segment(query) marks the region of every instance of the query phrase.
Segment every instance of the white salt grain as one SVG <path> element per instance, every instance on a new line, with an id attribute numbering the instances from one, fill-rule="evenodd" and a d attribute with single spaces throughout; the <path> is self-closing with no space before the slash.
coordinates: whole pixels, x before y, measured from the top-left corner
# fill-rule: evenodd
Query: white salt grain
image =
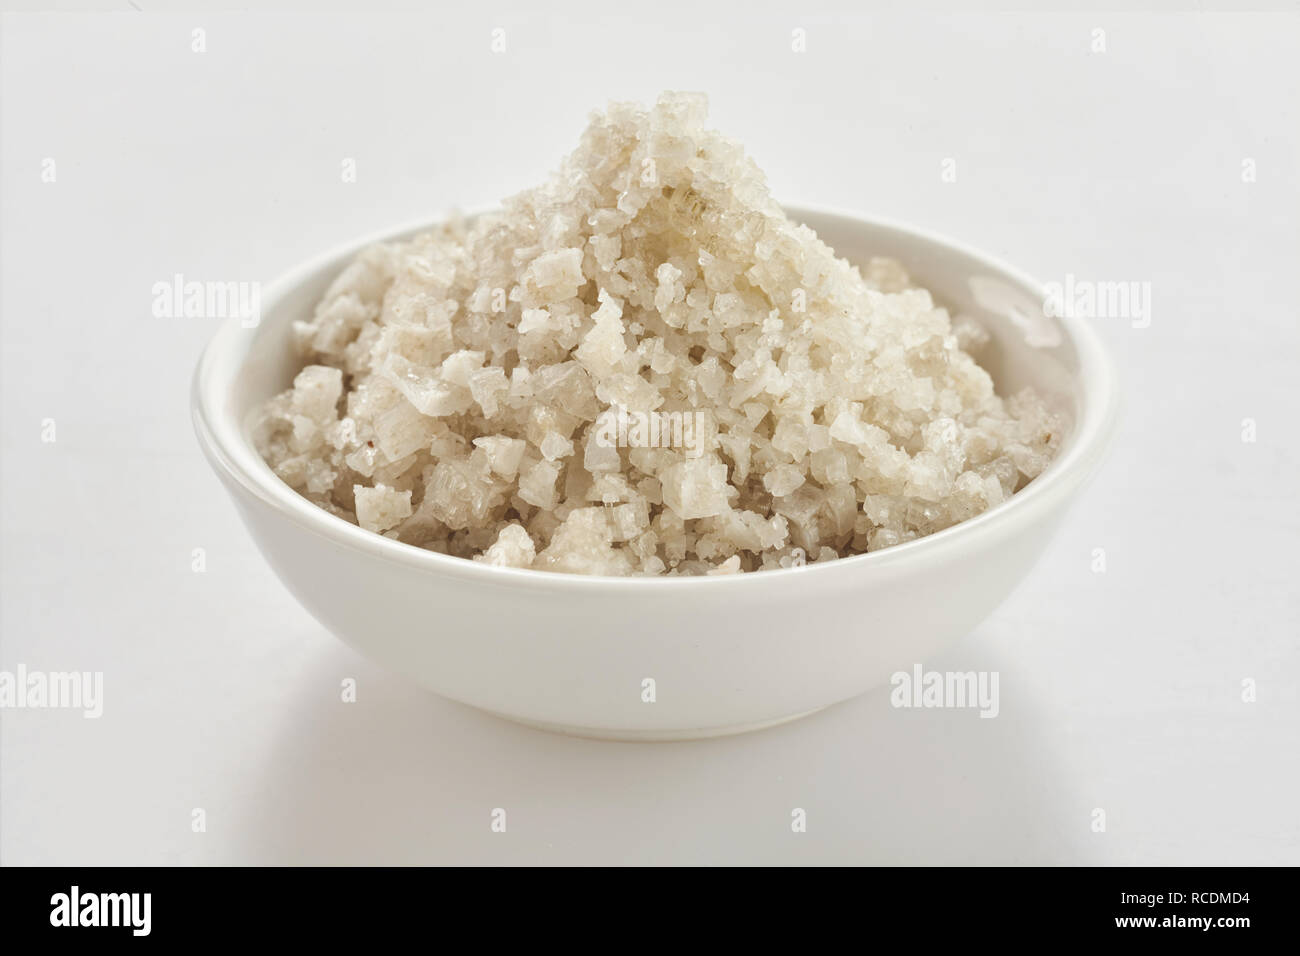
<path id="1" fill-rule="evenodd" d="M 892 259 L 874 259 L 859 270 L 837 257 L 811 230 L 788 221 L 768 193 L 764 176 L 736 144 L 705 128 L 704 97 L 666 93 L 650 111 L 621 103 L 596 116 L 558 175 L 472 224 L 450 222 L 410 241 L 371 247 L 340 273 L 295 337 L 306 364 L 289 390 L 265 404 L 254 430 L 259 450 L 282 479 L 321 507 L 364 528 L 431 550 L 502 566 L 590 574 L 725 574 L 788 567 L 889 547 L 938 531 L 1000 503 L 1043 471 L 1059 447 L 1063 423 L 1029 390 L 1002 400 L 973 356 L 989 346 L 989 334 L 964 316 L 956 324 Z"/>
<path id="2" fill-rule="evenodd" d="M 354 494 L 357 520 L 360 526 L 370 531 L 381 532 L 388 530 L 410 516 L 412 512 L 410 491 L 397 492 L 391 488 L 381 484 L 372 487 L 358 485 L 354 486 Z"/>

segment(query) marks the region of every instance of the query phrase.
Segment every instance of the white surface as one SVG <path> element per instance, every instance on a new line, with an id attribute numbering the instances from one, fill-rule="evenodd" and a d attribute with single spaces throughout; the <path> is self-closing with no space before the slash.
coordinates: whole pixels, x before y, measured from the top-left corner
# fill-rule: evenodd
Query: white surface
<path id="1" fill-rule="evenodd" d="M 608 18 L 426 14 L 424 19 L 229 15 L 6 16 L 3 26 L 3 264 L 0 666 L 104 671 L 105 714 L 97 721 L 63 710 L 0 713 L 0 862 L 9 863 L 457 862 L 927 862 L 1300 863 L 1297 764 L 1296 432 L 1300 339 L 1290 294 L 1300 247 L 1294 16 L 1059 14 L 828 19 L 770 10 L 739 24 L 697 7 L 690 26 Z M 997 613 L 932 668 L 1000 672 L 1001 714 L 893 709 L 882 692 L 759 735 L 688 744 L 630 745 L 568 739 L 515 726 L 430 696 L 360 660 L 311 620 L 268 571 L 197 450 L 188 419 L 188 376 L 216 320 L 153 318 L 150 287 L 177 272 L 205 280 L 264 279 L 348 237 L 455 205 L 474 209 L 533 182 L 570 146 L 589 107 L 609 97 L 649 98 L 662 87 L 707 89 L 716 124 L 747 144 L 785 201 L 860 210 L 953 235 L 1042 277 L 1151 281 L 1154 309 L 1149 329 L 1110 319 L 1101 328 L 1126 377 L 1126 416 L 1110 461 L 1034 572 Z M 490 29 L 507 27 L 508 52 L 489 53 Z M 808 30 L 808 53 L 789 53 L 792 28 Z M 357 158 L 358 183 L 340 183 L 341 160 Z M 340 703 L 340 680 L 358 680 L 358 702 Z M 1089 53 L 1093 27 L 1106 29 L 1108 53 Z M 189 51 L 193 27 L 207 29 L 208 53 Z M 40 183 L 42 158 L 57 160 L 58 182 Z M 793 807 L 808 811 L 808 833 L 791 833 Z M 943 158 L 957 159 L 957 183 L 940 181 Z M 495 807 L 508 810 L 506 834 L 488 827 Z M 1241 442 L 1242 419 L 1257 420 L 1258 442 Z M 207 833 L 191 832 L 192 808 L 207 811 Z M 1258 182 L 1241 182 L 1244 157 L 1257 160 Z M 191 572 L 192 549 L 206 549 L 207 573 Z M 1257 681 L 1258 701 L 1241 702 L 1242 679 Z M 57 421 L 57 443 L 39 440 L 45 418 Z M 1107 573 L 1091 571 L 1093 549 L 1106 549 Z M 1093 808 L 1106 810 L 1107 832 L 1092 832 Z"/>

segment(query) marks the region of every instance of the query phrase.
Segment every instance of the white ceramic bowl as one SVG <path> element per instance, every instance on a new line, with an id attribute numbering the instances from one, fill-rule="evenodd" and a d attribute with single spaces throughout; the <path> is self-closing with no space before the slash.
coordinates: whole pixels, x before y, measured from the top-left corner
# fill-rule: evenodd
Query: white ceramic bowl
<path id="1" fill-rule="evenodd" d="M 349 244 L 297 268 L 263 292 L 261 324 L 249 330 L 233 319 L 219 330 L 200 361 L 193 386 L 193 416 L 200 443 L 270 565 L 293 595 L 325 628 L 371 659 L 447 697 L 526 723 L 583 735 L 625 739 L 683 739 L 739 732 L 790 720 L 886 683 L 891 674 L 931 658 L 978 624 L 1010 592 L 1043 550 L 1069 503 L 1101 460 L 1117 414 L 1114 371 L 1093 330 L 1080 321 L 1044 318 L 1040 287 L 1010 268 L 952 242 L 899 226 L 810 210 L 790 209 L 791 218 L 808 223 L 841 255 L 860 263 L 873 254 L 894 256 L 951 311 L 977 317 L 995 337 L 983 360 L 1003 395 L 1030 383 L 1068 414 L 1072 424 L 1056 461 L 1010 501 L 936 535 L 879 552 L 788 570 L 702 578 L 599 578 L 493 567 L 418 549 L 360 529 L 317 508 L 278 479 L 253 448 L 246 425 L 253 408 L 288 386 L 301 364 L 291 349 L 290 321 L 308 314 L 338 271 L 367 243 L 410 236 L 422 227 L 404 228 Z M 644 679 L 655 680 L 655 702 L 643 702 Z"/>

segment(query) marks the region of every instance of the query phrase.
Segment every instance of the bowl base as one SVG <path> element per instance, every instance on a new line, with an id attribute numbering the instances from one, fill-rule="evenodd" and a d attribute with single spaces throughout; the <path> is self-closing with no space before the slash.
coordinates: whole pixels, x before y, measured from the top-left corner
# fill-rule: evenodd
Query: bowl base
<path id="1" fill-rule="evenodd" d="M 625 742 L 666 742 L 696 740 L 735 735 L 762 730 L 795 721 L 825 709 L 821 707 L 774 719 L 742 724 L 684 729 L 630 729 L 593 727 L 559 724 L 533 720 L 495 711 L 484 711 L 505 720 L 548 732 L 590 739 Z"/>

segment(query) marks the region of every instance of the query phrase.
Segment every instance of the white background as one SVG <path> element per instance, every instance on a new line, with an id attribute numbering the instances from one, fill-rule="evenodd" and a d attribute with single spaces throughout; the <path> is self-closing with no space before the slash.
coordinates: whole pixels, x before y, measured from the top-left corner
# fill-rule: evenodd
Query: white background
<path id="1" fill-rule="evenodd" d="M 104 671 L 105 712 L 97 721 L 67 711 L 5 711 L 0 719 L 0 860 L 8 864 L 373 863 L 1300 863 L 1296 452 L 1300 347 L 1296 307 L 1300 153 L 1295 14 L 1008 14 L 811 16 L 802 3 L 768 5 L 740 21 L 702 5 L 629 4 L 621 15 L 503 12 L 342 15 L 164 14 L 140 0 L 112 15 L 7 15 L 3 23 L 3 276 L 2 667 Z M 429 695 L 353 655 L 304 613 L 264 565 L 195 445 L 188 414 L 189 374 L 216 320 L 153 318 L 151 285 L 178 272 L 198 280 L 267 280 L 315 252 L 400 221 L 484 206 L 537 182 L 576 141 L 588 110 L 611 98 L 650 99 L 664 87 L 708 91 L 715 124 L 750 147 L 781 200 L 871 214 L 950 234 L 1049 280 L 1150 281 L 1151 327 L 1100 322 L 1124 377 L 1126 413 L 1110 460 L 1034 572 L 1000 610 L 933 667 L 999 671 L 1002 714 L 893 710 L 881 691 L 773 731 L 700 743 L 633 745 L 571 739 L 525 729 Z M 508 809 L 508 833 L 489 831 L 492 808 Z M 808 833 L 791 833 L 793 807 L 808 811 Z M 492 28 L 506 28 L 507 52 L 489 52 Z M 357 703 L 340 702 L 341 680 L 358 680 Z M 357 160 L 358 182 L 340 181 L 344 158 Z M 790 51 L 794 28 L 807 30 L 807 53 Z M 206 29 L 207 53 L 191 52 L 193 28 Z M 940 181 L 943 159 L 956 159 L 957 182 Z M 192 809 L 206 810 L 207 832 L 191 832 Z M 41 442 L 42 420 L 56 421 L 57 442 Z M 57 182 L 41 183 L 44 159 L 56 160 Z M 206 573 L 191 571 L 193 549 L 205 549 Z M 1242 182 L 1243 159 L 1254 159 L 1258 181 Z M 1257 701 L 1242 701 L 1242 680 L 1256 681 Z M 1258 441 L 1242 442 L 1246 418 L 1257 422 Z"/>

